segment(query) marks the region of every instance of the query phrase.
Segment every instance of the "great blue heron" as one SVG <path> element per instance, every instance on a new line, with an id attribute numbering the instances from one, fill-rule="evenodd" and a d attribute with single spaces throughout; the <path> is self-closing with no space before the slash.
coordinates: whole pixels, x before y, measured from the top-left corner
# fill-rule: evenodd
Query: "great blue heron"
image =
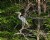
<path id="1" fill-rule="evenodd" d="M 22 22 L 28 26 L 29 26 L 29 25 L 26 19 L 22 14 L 21 12 L 14 12 L 18 14 L 18 17 Z"/>

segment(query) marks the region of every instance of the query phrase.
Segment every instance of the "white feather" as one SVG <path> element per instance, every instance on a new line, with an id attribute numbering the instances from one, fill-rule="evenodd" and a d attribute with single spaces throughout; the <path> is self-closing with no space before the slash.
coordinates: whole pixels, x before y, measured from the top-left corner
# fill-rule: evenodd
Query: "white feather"
<path id="1" fill-rule="evenodd" d="M 21 12 L 15 12 L 19 14 L 18 17 L 22 22 L 28 25 L 28 23 L 25 17 L 23 16 L 21 16 Z"/>

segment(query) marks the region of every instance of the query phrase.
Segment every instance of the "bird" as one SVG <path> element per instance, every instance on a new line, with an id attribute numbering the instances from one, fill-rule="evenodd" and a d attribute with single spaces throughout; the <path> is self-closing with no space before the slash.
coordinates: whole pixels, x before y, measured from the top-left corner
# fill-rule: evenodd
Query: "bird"
<path id="1" fill-rule="evenodd" d="M 14 12 L 18 14 L 18 18 L 24 23 L 29 26 L 29 25 L 26 19 L 22 14 L 20 11 L 18 12 Z"/>

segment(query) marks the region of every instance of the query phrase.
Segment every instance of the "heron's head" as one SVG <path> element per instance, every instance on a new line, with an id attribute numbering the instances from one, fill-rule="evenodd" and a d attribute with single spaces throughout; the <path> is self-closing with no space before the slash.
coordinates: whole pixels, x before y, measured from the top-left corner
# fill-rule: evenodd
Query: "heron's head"
<path id="1" fill-rule="evenodd" d="M 15 12 L 16 14 L 21 15 L 21 12 Z"/>

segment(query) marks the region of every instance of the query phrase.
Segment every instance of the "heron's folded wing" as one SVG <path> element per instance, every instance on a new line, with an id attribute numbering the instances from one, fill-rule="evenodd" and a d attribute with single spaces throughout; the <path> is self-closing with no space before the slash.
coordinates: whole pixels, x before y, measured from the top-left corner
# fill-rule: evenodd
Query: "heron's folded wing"
<path id="1" fill-rule="evenodd" d="M 28 25 L 28 23 L 25 17 L 21 16 L 21 21 Z"/>

